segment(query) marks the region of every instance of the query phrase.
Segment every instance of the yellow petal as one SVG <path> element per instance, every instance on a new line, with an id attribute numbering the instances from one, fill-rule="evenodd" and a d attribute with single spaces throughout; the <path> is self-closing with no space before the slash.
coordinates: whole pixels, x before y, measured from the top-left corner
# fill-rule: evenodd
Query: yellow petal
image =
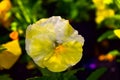
<path id="1" fill-rule="evenodd" d="M 112 2 L 113 4 L 113 0 L 92 0 L 92 1 L 95 5 L 97 9 L 105 9 L 107 5 L 111 4 Z"/>
<path id="2" fill-rule="evenodd" d="M 13 40 L 15 41 L 11 41 L 7 43 L 2 45 L 3 46 L 8 50 L 5 50 L 0 53 L 0 66 L 4 68 L 5 69 L 10 69 L 15 63 L 18 59 L 21 54 L 21 49 L 19 45 L 18 40 Z"/>
<path id="3" fill-rule="evenodd" d="M 54 44 L 49 38 L 50 37 L 48 37 L 44 35 L 38 36 L 40 35 L 36 36 L 30 39 L 33 41 L 28 42 L 30 41 L 26 39 L 26 44 L 27 42 L 26 47 L 26 48 L 28 55 L 30 55 L 32 57 L 36 64 L 37 64 L 41 67 L 44 67 L 43 63 L 43 59 L 45 55 L 46 56 L 53 50 Z"/>
<path id="4" fill-rule="evenodd" d="M 0 1 L 0 22 L 3 26 L 7 28 L 8 27 L 10 26 L 10 21 L 11 23 L 10 16 L 10 12 L 8 12 L 11 8 L 12 5 L 11 4 L 10 0 L 4 0 Z"/>
<path id="5" fill-rule="evenodd" d="M 104 20 L 104 17 L 103 16 L 99 16 L 95 18 L 96 23 L 99 24 Z"/>
<path id="6" fill-rule="evenodd" d="M 114 0 L 103 0 L 103 2 L 104 4 L 108 4 L 108 5 L 114 2 L 112 1 Z M 102 0 L 101 0 L 101 1 L 102 1 Z"/>
<path id="7" fill-rule="evenodd" d="M 114 33 L 119 39 L 120 37 L 120 29 L 116 29 L 115 31 L 114 29 Z"/>
<path id="8" fill-rule="evenodd" d="M 69 41 L 71 42 L 66 42 L 62 44 L 64 45 L 58 45 L 60 46 L 56 47 L 55 51 L 51 57 L 44 61 L 44 64 L 50 71 L 55 72 L 59 72 L 63 71 L 72 66 L 76 64 L 81 60 L 82 56 L 82 44 L 78 43 L 80 42 L 73 41 Z"/>
<path id="9" fill-rule="evenodd" d="M 19 43 L 19 41 L 18 40 L 14 40 L 12 41 L 11 41 L 7 43 L 2 45 L 3 46 L 8 49 L 6 50 L 17 56 L 21 55 L 21 49 Z"/>
<path id="10" fill-rule="evenodd" d="M 109 17 L 115 16 L 114 15 L 115 13 L 113 9 L 103 9 L 101 10 L 97 10 L 96 15 L 96 23 L 98 23 L 98 24 L 102 22 L 103 20 Z"/>
<path id="11" fill-rule="evenodd" d="M 11 7 L 11 3 L 10 0 L 2 0 L 0 3 L 0 13 L 8 11 Z"/>
<path id="12" fill-rule="evenodd" d="M 61 55 L 55 56 L 57 55 L 52 55 L 49 59 L 44 61 L 44 64 L 48 69 L 49 70 L 53 72 L 58 72 L 65 71 L 68 67 L 68 65 L 67 65 L 63 63 L 62 64 L 62 59 Z"/>

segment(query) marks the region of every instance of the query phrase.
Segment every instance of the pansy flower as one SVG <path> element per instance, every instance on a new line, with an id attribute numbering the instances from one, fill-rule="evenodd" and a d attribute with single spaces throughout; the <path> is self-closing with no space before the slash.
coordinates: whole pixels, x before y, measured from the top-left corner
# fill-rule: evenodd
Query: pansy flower
<path id="1" fill-rule="evenodd" d="M 54 72 L 59 72 L 64 71 L 68 68 L 76 64 L 81 60 L 82 56 L 83 49 L 82 49 L 84 42 L 84 38 L 80 35 L 79 35 L 77 30 L 76 30 L 70 25 L 68 20 L 63 19 L 59 16 L 54 16 L 47 19 L 41 19 L 34 24 L 28 26 L 26 32 L 26 41 L 25 39 L 26 45 L 26 50 L 28 54 L 39 67 L 46 68 L 51 71 Z"/>
<path id="2" fill-rule="evenodd" d="M 114 10 L 112 9 L 103 9 L 101 10 L 97 10 L 96 13 L 96 18 L 95 19 L 96 23 L 100 24 L 101 22 L 107 18 L 113 17 L 115 14 Z"/>

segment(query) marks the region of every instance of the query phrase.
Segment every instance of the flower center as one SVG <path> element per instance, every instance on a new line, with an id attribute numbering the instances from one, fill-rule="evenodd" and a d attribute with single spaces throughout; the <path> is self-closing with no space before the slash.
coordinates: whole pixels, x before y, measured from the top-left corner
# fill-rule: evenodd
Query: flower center
<path id="1" fill-rule="evenodd" d="M 58 53 L 63 51 L 64 50 L 64 46 L 62 45 L 58 45 L 55 49 L 55 53 Z"/>

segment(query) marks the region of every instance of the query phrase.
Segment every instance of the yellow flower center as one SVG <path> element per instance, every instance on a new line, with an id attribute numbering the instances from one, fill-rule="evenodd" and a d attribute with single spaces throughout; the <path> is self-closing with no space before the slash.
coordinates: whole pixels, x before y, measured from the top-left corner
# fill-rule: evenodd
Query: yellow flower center
<path id="1" fill-rule="evenodd" d="M 62 45 L 58 45 L 55 49 L 55 53 L 57 54 L 63 51 L 64 50 L 64 46 Z"/>

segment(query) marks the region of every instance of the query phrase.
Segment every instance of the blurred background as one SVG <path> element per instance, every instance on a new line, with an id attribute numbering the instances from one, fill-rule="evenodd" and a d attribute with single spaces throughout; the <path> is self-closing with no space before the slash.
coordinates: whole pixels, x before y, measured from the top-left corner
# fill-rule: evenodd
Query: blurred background
<path id="1" fill-rule="evenodd" d="M 78 64 L 73 67 L 74 69 L 81 68 L 83 69 L 79 71 L 75 74 L 77 76 L 78 80 L 120 80 L 120 27 L 120 0 L 0 0 L 0 80 L 25 80 L 29 78 L 37 76 L 41 76 L 41 73 L 33 62 L 32 60 L 27 54 L 25 50 L 25 32 L 28 25 L 32 24 L 38 20 L 42 18 L 48 18 L 52 16 L 60 16 L 63 18 L 68 19 L 70 23 L 75 29 L 79 31 L 79 35 L 80 33 L 85 39 L 85 43 L 83 49 L 83 55 L 82 59 Z"/>

